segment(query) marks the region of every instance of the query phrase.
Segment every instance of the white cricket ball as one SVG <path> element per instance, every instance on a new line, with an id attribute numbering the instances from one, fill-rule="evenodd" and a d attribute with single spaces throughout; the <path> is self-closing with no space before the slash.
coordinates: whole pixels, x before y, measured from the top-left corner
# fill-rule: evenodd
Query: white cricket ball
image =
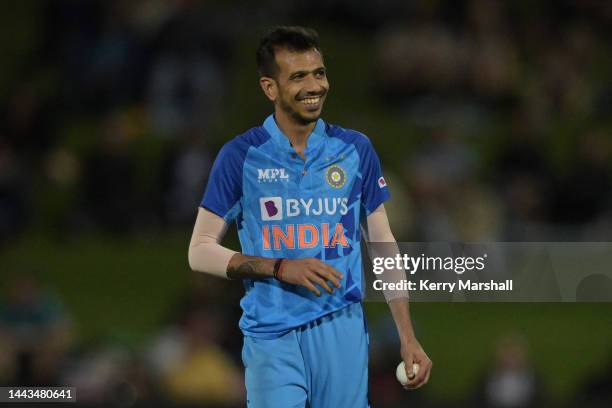
<path id="1" fill-rule="evenodd" d="M 407 384 L 409 380 L 406 374 L 405 365 L 404 361 L 400 362 L 396 369 L 396 376 L 398 380 L 402 385 L 406 385 Z M 409 379 L 412 380 L 417 374 L 420 367 L 419 364 L 415 363 L 413 365 L 413 370 L 414 376 Z"/>

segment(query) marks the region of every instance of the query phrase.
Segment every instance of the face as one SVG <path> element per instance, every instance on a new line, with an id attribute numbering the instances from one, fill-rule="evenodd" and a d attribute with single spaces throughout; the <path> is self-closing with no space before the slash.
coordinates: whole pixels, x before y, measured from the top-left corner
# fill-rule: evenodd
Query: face
<path id="1" fill-rule="evenodd" d="M 261 78 L 261 85 L 270 100 L 274 102 L 275 106 L 297 123 L 304 125 L 314 122 L 319 118 L 329 87 L 324 64 L 320 53 L 314 49 L 302 52 L 294 52 L 284 49 L 278 49 L 275 54 L 278 71 L 276 78 Z"/>

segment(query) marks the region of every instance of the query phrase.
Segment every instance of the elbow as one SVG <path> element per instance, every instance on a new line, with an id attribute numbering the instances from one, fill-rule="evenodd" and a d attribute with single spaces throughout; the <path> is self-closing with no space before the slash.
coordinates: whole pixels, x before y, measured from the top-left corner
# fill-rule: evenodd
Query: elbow
<path id="1" fill-rule="evenodd" d="M 194 246 L 190 245 L 188 251 L 188 262 L 189 266 L 192 271 L 197 272 L 196 266 L 195 255 L 195 250 Z"/>
<path id="2" fill-rule="evenodd" d="M 227 274 L 228 256 L 232 256 L 233 252 L 225 249 L 215 244 L 200 243 L 202 244 L 190 245 L 188 252 L 188 263 L 192 271 L 199 272 L 221 277 L 227 278 Z"/>

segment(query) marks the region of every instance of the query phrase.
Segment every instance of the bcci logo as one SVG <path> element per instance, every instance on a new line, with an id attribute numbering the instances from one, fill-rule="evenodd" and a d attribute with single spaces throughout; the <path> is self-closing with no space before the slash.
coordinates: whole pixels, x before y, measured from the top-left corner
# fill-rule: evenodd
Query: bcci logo
<path id="1" fill-rule="evenodd" d="M 327 182 L 331 187 L 335 188 L 339 188 L 343 187 L 346 182 L 346 174 L 344 170 L 338 165 L 331 165 L 326 169 L 325 178 Z"/>

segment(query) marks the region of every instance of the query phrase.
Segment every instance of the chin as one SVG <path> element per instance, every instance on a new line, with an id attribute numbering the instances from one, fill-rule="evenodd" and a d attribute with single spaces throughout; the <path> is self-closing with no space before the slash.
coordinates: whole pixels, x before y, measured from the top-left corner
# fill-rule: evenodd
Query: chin
<path id="1" fill-rule="evenodd" d="M 306 125 L 317 121 L 321 115 L 321 110 L 319 109 L 318 111 L 312 112 L 298 113 L 294 115 L 294 119 L 300 123 L 304 125 Z"/>
<path id="2" fill-rule="evenodd" d="M 314 121 L 318 120 L 322 113 L 322 107 L 321 107 L 315 111 L 306 111 L 304 115 L 303 114 L 304 118 L 308 118 L 310 120 Z"/>
<path id="3" fill-rule="evenodd" d="M 304 117 L 303 120 L 308 123 L 312 123 L 317 121 L 320 117 L 321 116 L 320 112 L 315 113 L 317 114 L 309 115 L 308 117 Z"/>

